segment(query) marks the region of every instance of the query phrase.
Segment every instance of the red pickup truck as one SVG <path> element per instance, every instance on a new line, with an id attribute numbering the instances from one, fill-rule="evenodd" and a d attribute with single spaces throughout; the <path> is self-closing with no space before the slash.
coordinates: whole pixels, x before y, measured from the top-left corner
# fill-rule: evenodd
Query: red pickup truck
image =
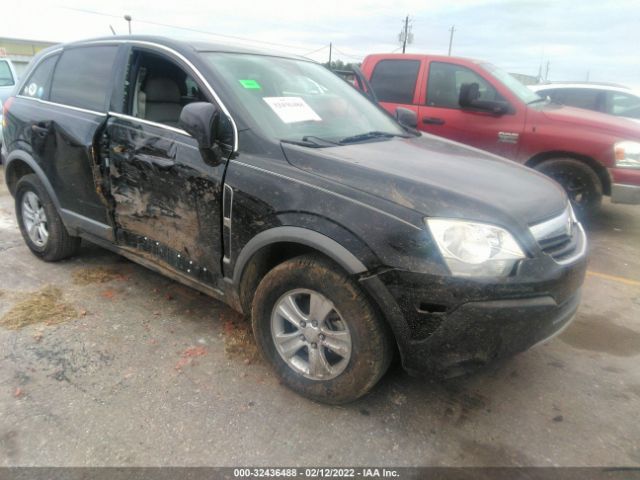
<path id="1" fill-rule="evenodd" d="M 376 54 L 365 57 L 361 69 L 381 105 L 405 123 L 410 122 L 420 130 L 483 149 L 534 168 L 552 177 L 564 187 L 574 204 L 577 213 L 584 217 L 597 211 L 603 195 L 610 195 L 613 202 L 639 204 L 640 200 L 640 124 L 628 119 L 616 118 L 595 112 L 557 105 L 536 94 L 507 73 L 486 62 L 454 57 L 410 54 Z"/>

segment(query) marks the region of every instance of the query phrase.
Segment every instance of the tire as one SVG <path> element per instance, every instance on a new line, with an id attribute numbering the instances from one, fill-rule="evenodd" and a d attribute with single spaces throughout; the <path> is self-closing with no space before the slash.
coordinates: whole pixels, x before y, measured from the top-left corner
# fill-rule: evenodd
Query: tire
<path id="1" fill-rule="evenodd" d="M 369 391 L 386 372 L 393 356 L 393 344 L 388 329 L 357 284 L 332 262 L 318 255 L 304 255 L 285 262 L 272 269 L 260 282 L 252 303 L 252 327 L 258 345 L 263 355 L 272 366 L 285 385 L 303 396 L 322 403 L 341 404 L 355 400 Z M 287 312 L 289 318 L 306 321 L 307 325 L 296 326 L 284 317 L 283 312 Z M 289 339 L 276 345 L 276 336 L 283 338 Z M 279 351 L 295 351 L 289 357 Z M 298 311 L 290 306 L 293 300 Z M 314 313 L 310 312 L 312 301 L 314 306 Z"/>
<path id="2" fill-rule="evenodd" d="M 582 220 L 590 218 L 599 210 L 602 200 L 603 190 L 602 183 L 596 172 L 588 165 L 580 161 L 570 158 L 558 158 L 544 161 L 534 168 L 540 172 L 548 176 L 558 182 L 563 188 L 568 195 L 577 216 Z"/>
<path id="3" fill-rule="evenodd" d="M 15 206 L 17 219 L 24 241 L 32 252 L 41 259 L 51 262 L 62 260 L 75 254 L 80 246 L 80 238 L 69 235 L 51 199 L 43 185 L 35 174 L 30 174 L 22 177 L 16 185 Z M 42 228 L 37 226 L 42 224 Z M 34 222 L 38 224 L 34 226 Z"/>

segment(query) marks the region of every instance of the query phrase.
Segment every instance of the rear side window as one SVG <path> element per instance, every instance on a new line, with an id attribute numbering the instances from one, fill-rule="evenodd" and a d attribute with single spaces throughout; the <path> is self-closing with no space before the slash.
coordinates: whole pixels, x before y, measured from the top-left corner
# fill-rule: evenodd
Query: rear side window
<path id="1" fill-rule="evenodd" d="M 549 96 L 554 102 L 574 107 L 592 110 L 601 110 L 602 98 L 603 92 L 595 89 L 581 88 L 568 88 L 564 89 L 558 89 Z"/>
<path id="2" fill-rule="evenodd" d="M 620 92 L 607 92 L 609 99 L 609 112 L 614 115 L 623 116 L 640 119 L 640 97 Z"/>
<path id="3" fill-rule="evenodd" d="M 57 64 L 53 77 L 50 98 L 52 102 L 98 111 L 104 110 L 111 83 L 113 68 L 117 51 L 117 46 L 96 46 L 94 47 L 82 47 L 65 50 Z"/>
<path id="4" fill-rule="evenodd" d="M 10 68 L 8 62 L 4 61 L 0 61 L 0 87 L 5 86 L 10 86 L 14 85 L 14 79 Z"/>
<path id="5" fill-rule="evenodd" d="M 406 60 L 394 59 L 392 60 L 382 60 L 375 66 L 370 83 L 376 95 L 380 101 L 385 102 L 407 104 L 413 104 L 413 100 L 418 73 L 420 66 L 420 61 L 416 60 Z"/>
<path id="6" fill-rule="evenodd" d="M 51 77 L 57 60 L 60 55 L 53 55 L 44 59 L 38 64 L 25 83 L 21 93 L 22 95 L 41 99 L 48 99 Z"/>
<path id="7" fill-rule="evenodd" d="M 459 96 L 462 85 L 474 83 L 478 84 L 479 90 L 479 100 L 492 101 L 504 101 L 504 98 L 497 92 L 495 88 L 482 77 L 468 68 L 461 65 L 453 64 L 442 62 L 430 62 L 427 89 L 427 97 L 426 102 L 428 106 L 447 108 L 459 108 Z"/>

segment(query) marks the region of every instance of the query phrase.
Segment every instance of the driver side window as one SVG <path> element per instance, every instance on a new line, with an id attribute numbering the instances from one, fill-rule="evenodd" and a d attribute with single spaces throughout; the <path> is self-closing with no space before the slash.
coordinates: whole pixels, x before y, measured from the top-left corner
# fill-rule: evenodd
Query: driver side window
<path id="1" fill-rule="evenodd" d="M 478 84 L 479 90 L 479 95 L 478 100 L 497 101 L 504 101 L 503 97 L 495 90 L 496 89 L 480 76 L 464 66 L 442 62 L 430 62 L 427 87 L 427 97 L 426 102 L 427 106 L 460 109 L 459 100 L 460 91 L 463 84 L 469 84 L 474 83 Z"/>
<path id="2" fill-rule="evenodd" d="M 184 70 L 171 60 L 160 55 L 144 51 L 134 51 L 131 62 L 128 83 L 128 90 L 125 105 L 125 114 L 173 127 L 177 127 L 182 108 L 189 103 L 199 101 L 206 101 L 205 97 L 197 83 Z"/>

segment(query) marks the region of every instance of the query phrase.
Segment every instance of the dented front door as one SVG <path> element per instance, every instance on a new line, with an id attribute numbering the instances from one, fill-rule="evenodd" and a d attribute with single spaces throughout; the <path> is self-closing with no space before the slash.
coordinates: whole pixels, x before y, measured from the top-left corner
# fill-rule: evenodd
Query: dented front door
<path id="1" fill-rule="evenodd" d="M 195 140 L 178 129 L 153 124 L 123 115 L 109 117 L 106 129 L 106 141 L 105 169 L 113 204 L 110 212 L 115 226 L 117 243 L 126 248 L 133 249 L 150 259 L 213 286 L 219 278 L 221 270 L 221 214 L 222 180 L 226 162 L 213 167 L 204 162 Z"/>

